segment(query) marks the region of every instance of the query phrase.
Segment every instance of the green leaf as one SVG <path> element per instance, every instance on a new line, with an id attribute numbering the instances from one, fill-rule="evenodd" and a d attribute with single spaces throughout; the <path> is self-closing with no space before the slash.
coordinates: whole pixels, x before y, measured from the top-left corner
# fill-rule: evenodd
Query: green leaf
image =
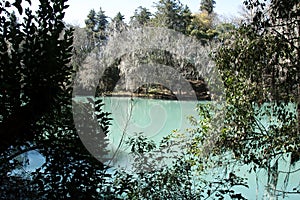
<path id="1" fill-rule="evenodd" d="M 23 13 L 23 9 L 21 4 L 22 2 L 22 0 L 17 0 L 11 5 L 14 5 L 17 9 L 20 15 L 24 14 Z"/>

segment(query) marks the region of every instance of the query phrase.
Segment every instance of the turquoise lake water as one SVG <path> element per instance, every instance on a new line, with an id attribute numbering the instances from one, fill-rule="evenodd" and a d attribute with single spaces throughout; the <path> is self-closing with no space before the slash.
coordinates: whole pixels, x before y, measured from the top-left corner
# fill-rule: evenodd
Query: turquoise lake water
<path id="1" fill-rule="evenodd" d="M 105 106 L 105 110 L 112 113 L 112 118 L 113 118 L 110 138 L 112 143 L 116 145 L 120 142 L 121 135 L 125 133 L 127 136 L 134 135 L 134 133 L 142 133 L 148 138 L 158 142 L 165 136 L 171 133 L 175 129 L 184 132 L 185 129 L 192 128 L 188 119 L 188 116 L 197 116 L 197 112 L 195 110 L 197 103 L 206 103 L 204 102 L 157 100 L 153 99 L 129 98 L 105 97 L 104 100 Z M 247 178 L 247 180 L 250 188 L 240 187 L 233 188 L 237 191 L 242 193 L 248 199 L 273 199 L 266 193 L 267 177 L 267 172 L 262 169 L 255 173 L 249 173 L 250 166 L 244 165 L 231 166 L 233 167 L 237 175 Z M 279 174 L 279 178 L 277 188 L 284 190 L 293 191 L 293 187 L 300 185 L 300 170 L 292 175 L 289 179 L 290 184 L 284 185 L 284 182 L 286 178 L 285 173 Z M 279 162 L 279 170 L 283 172 L 296 170 L 300 167 L 299 163 L 292 167 L 284 160 L 282 158 Z M 300 200 L 300 195 L 295 194 L 283 197 L 279 195 L 278 199 Z M 265 123 L 271 119 L 262 118 L 262 123 L 267 127 L 269 126 Z M 296 108 L 292 105 L 288 105 L 288 109 L 294 110 Z M 271 121 L 274 123 L 279 123 L 275 116 Z M 287 155 L 285 159 L 288 160 L 291 158 Z M 267 107 L 261 107 L 262 111 Z"/>
<path id="2" fill-rule="evenodd" d="M 140 133 L 152 140 L 159 142 L 164 137 L 172 133 L 173 130 L 184 130 L 191 127 L 188 118 L 190 116 L 196 116 L 197 114 L 195 109 L 198 102 L 192 101 L 183 101 L 161 100 L 151 99 L 116 97 L 104 97 L 104 111 L 111 112 L 112 121 L 112 125 L 110 129 L 110 139 L 114 144 L 118 144 L 120 140 L 120 136 L 124 133 L 129 137 L 137 133 Z"/>
<path id="3" fill-rule="evenodd" d="M 139 133 L 154 141 L 158 142 L 165 136 L 173 132 L 174 129 L 184 132 L 188 128 L 192 127 L 189 122 L 188 117 L 197 115 L 196 108 L 197 103 L 204 103 L 206 102 L 184 101 L 174 101 L 136 98 L 116 97 L 104 97 L 104 111 L 110 112 L 113 119 L 110 129 L 110 147 L 112 152 L 117 148 L 123 135 L 129 137 Z M 267 177 L 267 172 L 262 169 L 255 173 L 249 173 L 250 166 L 244 165 L 238 165 L 236 166 L 232 166 L 237 174 L 247 178 L 249 186 L 249 188 L 241 187 L 236 187 L 232 189 L 242 193 L 247 199 L 273 199 L 267 195 L 266 191 Z M 296 170 L 300 167 L 299 161 L 295 166 L 292 167 L 285 162 L 282 158 L 279 162 L 279 170 L 283 172 L 290 171 L 297 171 L 289 178 L 289 184 L 283 185 L 286 178 L 285 173 L 279 174 L 279 178 L 277 188 L 292 191 L 294 187 L 300 186 L 300 170 Z M 28 154 L 31 164 L 27 168 L 28 170 L 39 167 L 44 160 L 41 155 L 33 151 Z M 284 197 L 281 196 L 276 199 L 300 200 L 300 195 L 296 194 L 292 194 Z M 122 144 L 121 149 L 125 157 L 129 151 L 127 146 Z M 289 155 L 284 159 L 289 160 Z M 86 101 L 82 97 L 80 101 Z M 210 175 L 207 176 L 208 180 Z"/>

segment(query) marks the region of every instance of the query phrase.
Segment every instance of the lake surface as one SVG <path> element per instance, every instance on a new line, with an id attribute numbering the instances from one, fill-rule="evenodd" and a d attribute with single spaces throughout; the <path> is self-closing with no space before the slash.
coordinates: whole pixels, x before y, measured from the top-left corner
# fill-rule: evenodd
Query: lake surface
<path id="1" fill-rule="evenodd" d="M 124 140 L 129 137 L 133 136 L 138 133 L 143 135 L 152 140 L 158 143 L 164 137 L 170 134 L 175 130 L 183 132 L 188 128 L 192 128 L 192 127 L 188 119 L 189 116 L 193 116 L 197 117 L 197 113 L 195 109 L 198 103 L 207 103 L 202 101 L 178 101 L 122 97 L 104 97 L 104 111 L 110 112 L 113 119 L 111 123 L 110 132 L 111 151 L 115 152 L 120 142 L 124 144 Z M 248 199 L 273 199 L 267 195 L 266 189 L 268 173 L 262 169 L 256 173 L 250 172 L 250 166 L 244 165 L 239 165 L 235 166 L 231 166 L 235 171 L 236 174 L 246 178 L 250 188 L 240 187 L 236 187 L 232 189 L 242 193 Z M 289 184 L 284 186 L 284 181 L 287 179 L 284 173 L 279 174 L 278 187 L 280 189 L 292 191 L 294 187 L 300 185 L 300 171 L 298 171 L 289 178 Z M 300 166 L 299 162 L 295 166 L 291 166 L 282 159 L 279 162 L 279 170 L 283 172 L 297 170 Z M 129 148 L 127 145 L 121 145 L 119 152 L 122 153 L 118 155 L 124 158 L 128 156 Z M 300 199 L 300 195 L 296 194 L 283 197 L 281 196 L 277 199 L 287 199 L 296 200 Z M 262 118 L 262 124 L 268 127 L 267 121 L 271 119 Z M 289 105 L 287 109 L 294 109 L 293 105 Z M 271 121 L 278 123 L 275 116 Z M 259 108 L 262 110 L 268 109 L 266 107 Z M 289 160 L 289 155 L 284 159 Z M 125 139 L 120 141 L 123 135 Z M 126 159 L 120 161 L 122 164 Z M 130 166 L 125 164 L 124 166 Z"/>
<path id="2" fill-rule="evenodd" d="M 188 119 L 189 116 L 197 116 L 196 107 L 197 103 L 204 103 L 206 102 L 186 101 L 179 101 L 163 100 L 136 98 L 120 97 L 103 97 L 104 104 L 104 111 L 110 112 L 113 119 L 111 123 L 109 139 L 111 144 L 109 149 L 113 152 L 117 149 L 123 135 L 126 138 L 133 136 L 137 133 L 142 134 L 152 140 L 159 142 L 164 137 L 172 133 L 175 129 L 183 132 L 188 128 L 192 127 Z M 250 166 L 244 165 L 242 166 L 232 166 L 235 170 L 237 174 L 247 178 L 249 188 L 241 187 L 236 187 L 232 189 L 242 193 L 247 199 L 272 199 L 266 195 L 267 173 L 265 170 L 259 170 L 257 173 L 249 172 Z M 294 187 L 300 185 L 300 171 L 297 170 L 300 166 L 299 161 L 293 168 L 283 160 L 279 160 L 279 165 L 280 171 L 296 170 L 296 171 L 289 179 L 289 184 L 284 186 L 284 182 L 286 178 L 285 173 L 279 174 L 278 187 L 280 189 L 285 189 L 292 191 Z M 32 151 L 27 154 L 30 159 L 32 164 L 28 165 L 26 169 L 31 170 L 42 164 L 44 160 L 39 153 Z M 278 197 L 278 199 L 287 199 L 296 200 L 300 199 L 300 195 L 295 194 L 284 197 Z M 123 154 L 120 155 L 126 157 L 129 151 L 128 146 L 122 145 L 120 149 Z M 79 101 L 83 102 L 85 101 L 84 97 L 80 97 Z M 286 160 L 289 160 L 289 155 L 287 155 Z"/>
<path id="3" fill-rule="evenodd" d="M 142 134 L 148 138 L 157 142 L 161 141 L 164 137 L 170 134 L 175 130 L 183 131 L 188 128 L 192 127 L 189 122 L 188 117 L 198 115 L 195 109 L 198 102 L 192 101 L 176 101 L 168 100 L 146 99 L 141 98 L 111 97 L 104 97 L 104 111 L 110 112 L 113 119 L 110 129 L 110 139 L 113 144 L 118 145 L 120 141 L 122 134 L 126 134 L 127 138 L 136 134 Z"/>

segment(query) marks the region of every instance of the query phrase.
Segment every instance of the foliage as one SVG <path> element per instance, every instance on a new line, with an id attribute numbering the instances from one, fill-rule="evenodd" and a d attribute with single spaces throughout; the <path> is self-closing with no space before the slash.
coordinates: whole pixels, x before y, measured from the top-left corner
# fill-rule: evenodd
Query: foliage
<path id="1" fill-rule="evenodd" d="M 152 22 L 154 26 L 163 27 L 175 30 L 183 33 L 187 33 L 187 28 L 190 22 L 191 18 L 191 12 L 187 6 L 184 7 L 180 1 L 176 0 L 160 0 L 155 6 L 157 10 L 152 21 Z"/>
<path id="2" fill-rule="evenodd" d="M 213 11 L 215 0 L 202 0 L 200 7 L 201 13 L 192 15 L 188 7 L 184 6 L 178 0 L 160 0 L 156 5 L 157 12 L 153 15 L 145 8 L 139 7 L 131 19 L 131 26 L 138 27 L 146 25 L 169 28 L 194 37 L 208 45 L 215 38 L 223 44 L 215 54 L 214 58 L 222 76 L 226 90 L 226 110 L 213 103 L 201 104 L 197 107 L 199 119 L 190 118 L 195 127 L 183 134 L 176 132 L 166 138 L 158 145 L 139 134 L 131 138 L 127 142 L 134 160 L 132 172 L 117 170 L 114 175 L 108 173 L 109 168 L 90 155 L 107 155 L 106 147 L 108 140 L 106 136 L 109 132 L 109 114 L 102 111 L 103 101 L 89 98 L 82 101 L 78 98 L 71 102 L 73 70 L 85 66 L 88 70 L 80 76 L 86 81 L 88 76 L 96 76 L 92 68 L 98 64 L 95 56 L 101 53 L 99 47 L 111 37 L 121 33 L 128 28 L 120 11 L 109 24 L 107 17 L 102 9 L 97 13 L 92 9 L 87 17 L 85 29 L 76 28 L 74 44 L 71 29 L 64 26 L 63 19 L 66 0 L 40 1 L 40 7 L 36 14 L 22 5 L 26 2 L 30 4 L 30 0 L 10 2 L 1 0 L 0 37 L 1 58 L 0 63 L 0 107 L 1 161 L 0 174 L 3 179 L 0 189 L 2 199 L 100 199 L 205 199 L 209 198 L 222 199 L 228 197 L 234 199 L 245 199 L 242 194 L 236 192 L 235 187 L 247 187 L 246 179 L 239 176 L 234 169 L 236 165 L 248 164 L 254 172 L 264 168 L 268 173 L 268 191 L 272 197 L 280 194 L 299 193 L 299 186 L 295 186 L 294 191 L 279 190 L 277 186 L 278 177 L 283 174 L 287 183 L 294 171 L 279 172 L 280 161 L 292 167 L 300 160 L 299 149 L 299 71 L 299 4 L 297 0 L 286 2 L 271 0 L 267 11 L 265 3 L 254 0 L 245 1 L 246 7 L 255 11 L 253 19 L 238 28 L 231 24 L 215 24 L 216 16 Z M 123 73 L 131 73 L 137 69 L 119 68 L 123 64 L 162 64 L 175 67 L 188 79 L 203 79 L 193 64 L 168 52 L 155 49 L 150 51 L 131 52 L 118 59 L 104 71 L 97 92 L 112 91 Z M 34 150 L 45 158 L 43 165 L 33 171 L 25 171 L 26 162 L 21 162 L 22 155 Z M 206 47 L 198 50 L 203 58 L 201 67 L 210 66 Z M 81 141 L 85 139 L 86 135 L 90 136 L 93 149 L 84 147 Z M 95 118 L 100 127 L 95 130 L 91 122 Z M 73 114 L 77 116 L 76 123 L 78 127 L 74 127 Z M 175 148 L 185 150 L 179 154 Z M 25 172 L 18 175 L 16 169 Z M 217 114 L 224 112 L 224 118 Z M 100 129 L 106 134 L 102 137 Z M 24 16 L 20 21 L 17 16 Z M 90 87 L 90 81 L 85 84 Z M 91 63 L 88 59 L 95 59 Z"/>
<path id="3" fill-rule="evenodd" d="M 208 159 L 189 150 L 204 149 L 189 144 L 189 138 L 186 138 L 188 133 L 182 134 L 178 132 L 174 132 L 162 140 L 159 146 L 156 146 L 154 142 L 146 138 L 140 133 L 130 138 L 127 142 L 131 150 L 134 162 L 133 161 L 132 171 L 125 171 L 120 170 L 115 173 L 113 177 L 115 181 L 113 185 L 113 189 L 117 195 L 125 199 L 201 199 L 210 198 L 221 199 L 227 197 L 234 199 L 246 199 L 240 194 L 233 189 L 238 186 L 243 187 L 247 187 L 245 180 L 232 172 L 231 164 L 224 160 L 223 163 L 226 167 L 222 168 L 216 166 L 211 162 L 207 163 Z M 198 123 L 194 125 L 198 127 L 197 133 L 207 132 L 207 123 L 203 122 L 200 126 Z M 205 118 L 209 116 L 208 110 L 203 103 L 203 109 L 199 109 L 199 115 Z M 189 151 L 178 152 L 178 149 L 184 149 Z M 196 142 L 195 132 L 191 134 Z"/>
<path id="4" fill-rule="evenodd" d="M 1 4 L 2 13 L 6 15 L 1 18 L 1 76 L 1 93 L 0 97 L 1 121 L 1 147 L 4 150 L 11 145 L 31 139 L 41 133 L 37 127 L 37 123 L 40 118 L 51 113 L 56 112 L 61 113 L 58 109 L 61 104 L 68 104 L 68 100 L 65 96 L 72 91 L 70 87 L 71 81 L 69 78 L 72 73 L 72 68 L 69 64 L 72 50 L 72 31 L 64 27 L 63 20 L 64 14 L 63 10 L 68 7 L 64 1 L 42 2 L 35 17 L 30 9 L 25 9 L 25 16 L 21 22 L 18 22 L 16 14 L 13 11 L 13 7 L 17 7 L 21 15 L 23 10 L 20 0 L 12 4 L 3 1 Z"/>
<path id="5" fill-rule="evenodd" d="M 211 112 L 212 106 L 208 108 L 200 105 L 198 109 L 201 120 L 194 120 L 196 128 L 189 131 L 182 139 L 182 144 L 190 144 L 186 153 L 164 168 L 155 169 L 155 163 L 161 147 L 156 147 L 145 138 L 137 136 L 129 141 L 135 161 L 135 172 L 117 171 L 113 178 L 114 182 L 111 186 L 111 191 L 115 192 L 118 198 L 132 199 L 209 198 L 220 198 L 245 199 L 242 194 L 236 193 L 235 186 L 247 187 L 246 180 L 238 176 L 233 166 L 247 164 L 256 173 L 261 169 L 267 170 L 268 182 L 267 189 L 271 197 L 281 194 L 298 193 L 299 189 L 296 185 L 293 191 L 279 191 L 277 184 L 279 175 L 284 176 L 287 183 L 292 174 L 291 170 L 284 172 L 279 172 L 279 166 L 281 162 L 289 165 L 291 169 L 299 160 L 299 144 L 297 115 L 299 115 L 298 107 L 299 55 L 297 24 L 298 11 L 297 2 L 286 3 L 282 4 L 277 1 L 271 1 L 270 12 L 266 12 L 265 5 L 255 1 L 247 1 L 246 6 L 255 11 L 254 19 L 237 28 L 232 24 L 222 24 L 217 27 L 214 23 L 215 17 L 208 7 L 192 18 L 190 12 L 181 5 L 179 1 L 159 1 L 156 5 L 157 10 L 149 24 L 154 26 L 171 28 L 186 34 L 194 35 L 205 43 L 217 38 L 224 45 L 219 48 L 214 57 L 223 79 L 226 90 L 226 111 L 217 109 Z M 145 62 L 153 61 L 176 66 L 176 60 L 167 52 L 156 52 L 134 52 L 132 57 L 124 55 L 121 60 L 135 63 L 131 59 L 143 60 Z M 211 116 L 224 111 L 225 117 L 224 125 L 216 123 Z M 132 18 L 136 20 L 142 14 L 144 20 L 141 24 L 147 23 L 151 15 L 144 9 Z M 142 166 L 153 170 L 146 173 L 141 173 Z M 206 175 L 210 173 L 216 176 L 208 180 Z M 171 138 L 161 143 L 165 145 L 173 139 Z M 202 1 L 211 3 L 215 1 Z M 120 60 L 115 62 L 120 65 Z"/>
<path id="6" fill-rule="evenodd" d="M 86 27 L 91 30 L 96 32 L 103 31 L 105 30 L 108 22 L 107 19 L 107 17 L 101 7 L 100 8 L 100 9 L 96 15 L 95 10 L 92 9 L 89 14 L 88 17 L 88 18 L 85 23 L 86 23 Z"/>
<path id="7" fill-rule="evenodd" d="M 200 10 L 202 11 L 206 11 L 208 14 L 212 14 L 213 13 L 214 5 L 215 4 L 216 4 L 215 0 L 201 0 L 200 6 Z"/>
<path id="8" fill-rule="evenodd" d="M 139 7 L 135 10 L 134 14 L 131 18 L 130 24 L 134 25 L 132 26 L 138 26 L 136 27 L 148 25 L 150 21 L 152 14 L 147 8 L 141 6 Z"/>
<path id="9" fill-rule="evenodd" d="M 85 27 L 83 28 L 78 27 L 74 27 L 73 37 L 74 35 L 72 62 L 73 69 L 76 71 L 79 71 L 84 63 L 85 60 L 89 54 L 100 46 L 105 44 L 108 38 L 108 31 L 107 31 L 109 23 L 107 19 L 108 18 L 105 14 L 101 7 L 97 13 L 94 9 L 90 10 L 89 15 L 88 13 L 87 18 L 85 21 Z"/>
<path id="10" fill-rule="evenodd" d="M 1 199 L 67 199 L 82 198 L 97 199 L 110 193 L 104 184 L 107 179 L 106 167 L 90 155 L 82 144 L 78 134 L 74 127 L 72 107 L 72 79 L 73 71 L 70 62 L 72 54 L 72 29 L 66 28 L 63 22 L 64 10 L 68 7 L 65 0 L 54 0 L 50 1 L 40 1 L 39 10 L 34 15 L 30 7 L 24 9 L 25 3 L 31 1 L 15 1 L 12 5 L 7 1 L 1 1 L 0 40 L 1 44 L 0 75 L 1 82 L 0 103 L 1 114 L 0 119 L 1 145 L 0 175 L 2 179 L 0 189 Z M 107 113 L 101 111 L 103 105 L 101 101 L 82 103 L 81 108 L 85 110 L 96 110 L 96 113 L 90 113 L 89 117 L 96 116 L 103 130 L 107 133 L 109 118 Z M 45 160 L 40 167 L 27 171 L 24 167 L 26 163 L 20 163 L 20 158 L 26 158 L 26 153 L 33 152 L 42 156 Z M 98 151 L 103 153 L 107 141 L 102 139 Z M 90 119 L 82 114 L 81 123 L 86 124 Z M 25 10 L 23 18 L 18 21 L 17 17 Z M 22 174 L 17 174 L 18 169 L 25 172 Z M 18 9 L 18 15 L 13 11 Z"/>
<path id="11" fill-rule="evenodd" d="M 208 42 L 212 40 L 218 35 L 218 33 L 214 24 L 215 15 L 212 14 L 208 14 L 207 12 L 200 12 L 202 13 L 193 14 L 193 18 L 192 19 L 191 24 L 188 28 L 191 35 L 196 37 L 198 39 L 204 44 L 210 43 Z"/>
<path id="12" fill-rule="evenodd" d="M 127 26 L 127 25 L 124 21 L 124 15 L 122 15 L 119 11 L 115 17 L 114 17 L 109 25 L 109 32 L 110 36 L 114 36 L 121 33 L 122 31 L 126 30 Z"/>
<path id="13" fill-rule="evenodd" d="M 188 28 L 188 33 L 192 36 L 194 36 L 201 41 L 203 45 L 205 45 L 210 44 L 212 40 L 216 39 L 219 33 L 217 28 L 216 30 L 216 28 L 217 14 L 213 12 L 215 1 L 213 0 L 202 0 L 200 4 L 200 13 L 194 13 L 192 16 L 190 25 L 186 28 Z"/>
<path id="14" fill-rule="evenodd" d="M 86 20 L 85 21 L 86 26 L 87 38 L 88 38 L 90 43 L 88 46 L 90 48 L 89 51 L 93 50 L 96 46 L 101 45 L 101 43 L 107 39 L 107 36 L 106 29 L 108 25 L 107 17 L 101 7 L 97 14 L 96 12 L 93 8 L 88 15 Z"/>
<path id="15" fill-rule="evenodd" d="M 144 26 L 151 26 L 164 27 L 176 30 L 188 35 L 194 36 L 207 46 L 214 48 L 215 44 L 212 41 L 224 40 L 230 33 L 231 29 L 235 28 L 230 24 L 226 24 L 216 27 L 215 23 L 217 16 L 213 13 L 208 15 L 207 12 L 192 15 L 188 8 L 180 3 L 180 1 L 159 1 L 156 5 L 157 10 L 155 14 L 150 13 L 146 8 L 140 7 L 136 9 L 134 14 L 131 18 L 130 27 L 123 21 L 124 17 L 120 12 L 112 20 L 105 31 L 108 38 L 118 37 L 118 34 L 124 33 L 123 30 L 129 31 Z M 146 58 L 147 52 L 135 52 L 130 55 L 125 55 L 114 62 L 113 66 L 105 66 L 108 68 L 101 74 L 104 74 L 103 79 L 100 81 L 97 93 L 110 93 L 115 87 L 117 82 L 132 72 L 136 68 L 132 67 L 120 66 L 129 60 L 130 63 L 125 63 L 128 66 L 136 66 L 136 60 L 131 61 L 131 56 L 138 60 L 145 59 L 152 64 L 155 61 L 164 64 L 175 66 L 180 65 L 180 73 L 189 80 L 198 96 L 202 95 L 201 99 L 206 98 L 204 94 L 204 85 L 200 82 L 204 79 L 199 74 L 199 69 L 192 69 L 191 65 L 181 59 L 175 64 L 172 60 L 160 62 L 161 58 L 170 60 L 170 53 L 166 52 L 164 56 L 159 52 L 152 52 L 151 58 Z M 75 38 L 74 49 L 73 64 L 75 69 L 80 69 L 80 83 L 83 89 L 88 90 L 91 84 L 91 81 L 95 75 L 95 69 L 97 65 L 100 66 L 97 59 L 101 53 L 101 47 L 106 43 L 99 43 L 94 49 L 88 43 L 88 35 L 85 36 L 83 31 L 78 28 L 75 31 Z M 208 53 L 203 51 L 211 51 L 206 47 L 198 51 L 203 55 L 199 61 L 201 67 L 208 64 L 209 60 Z M 131 87 L 131 83 L 124 83 L 126 90 Z M 140 58 L 139 54 L 145 55 L 145 58 Z"/>
<path id="16" fill-rule="evenodd" d="M 291 173 L 281 174 L 278 169 L 279 162 L 287 156 L 286 165 L 294 165 L 299 159 L 299 123 L 298 119 L 299 113 L 299 41 L 295 38 L 299 38 L 299 33 L 296 29 L 297 23 L 299 26 L 299 3 L 296 1 L 285 2 L 279 1 L 270 1 L 270 9 L 267 13 L 265 9 L 266 4 L 251 0 L 245 1 L 245 5 L 250 9 L 256 8 L 254 18 L 251 23 L 242 25 L 231 38 L 227 39 L 222 47 L 218 51 L 215 58 L 217 65 L 222 74 L 226 90 L 228 106 L 226 116 L 226 124 L 218 145 L 224 151 L 232 151 L 236 158 L 246 164 L 253 164 L 253 170 L 260 168 L 267 169 L 269 176 L 268 185 L 270 195 L 275 196 L 278 194 L 283 194 L 294 193 L 294 191 L 280 191 L 277 187 L 278 175 L 287 175 L 287 181 Z"/>
<path id="17" fill-rule="evenodd" d="M 85 19 L 86 26 L 83 28 L 75 27 L 74 36 L 73 51 L 72 62 L 73 68 L 77 71 L 81 71 L 84 66 L 89 55 L 96 52 L 99 52 L 101 46 L 105 45 L 109 37 L 110 32 L 109 31 L 109 27 L 110 25 L 107 19 L 108 18 L 105 14 L 101 7 L 97 14 L 94 9 L 90 10 L 86 20 Z M 116 68 L 108 69 L 114 72 L 110 73 L 114 78 L 105 76 L 108 80 L 104 83 L 107 83 L 106 87 L 110 88 L 114 86 L 111 82 L 111 78 L 114 80 L 120 76 Z M 86 73 L 81 76 L 84 76 L 84 80 L 81 81 L 81 86 L 83 92 L 90 86 L 90 83 L 84 83 L 85 80 L 89 78 L 89 74 Z M 123 16 L 119 16 L 119 20 L 123 20 Z M 90 72 L 94 75 L 94 72 Z M 84 94 L 84 92 L 81 93 Z"/>

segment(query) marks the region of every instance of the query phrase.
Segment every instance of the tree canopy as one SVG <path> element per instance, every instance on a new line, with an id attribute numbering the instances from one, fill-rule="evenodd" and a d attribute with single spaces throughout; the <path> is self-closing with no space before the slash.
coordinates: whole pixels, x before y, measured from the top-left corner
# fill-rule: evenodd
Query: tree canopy
<path id="1" fill-rule="evenodd" d="M 155 6 L 157 10 L 155 14 L 154 15 L 153 24 L 156 26 L 160 27 L 164 27 L 178 31 L 184 33 L 186 33 L 186 29 L 190 22 L 191 14 L 191 12 L 187 6 L 183 6 L 181 2 L 177 0 L 159 0 L 155 5 Z"/>
<path id="2" fill-rule="evenodd" d="M 268 185 L 271 196 L 293 193 L 295 191 L 283 191 L 277 187 L 279 175 L 293 176 L 292 173 L 282 174 L 278 168 L 281 159 L 287 157 L 286 164 L 292 166 L 299 161 L 299 77 L 299 31 L 296 30 L 299 24 L 299 2 L 295 1 L 284 2 L 275 0 L 267 7 L 266 3 L 250 0 L 244 2 L 248 9 L 255 9 L 254 19 L 249 23 L 246 23 L 239 27 L 235 33 L 219 48 L 215 57 L 216 63 L 222 74 L 226 89 L 227 101 L 229 105 L 227 112 L 228 118 L 228 123 L 225 127 L 219 145 L 232 151 L 237 159 L 248 164 L 254 164 L 253 169 L 263 168 L 267 170 L 269 175 Z"/>
<path id="3" fill-rule="evenodd" d="M 96 191 L 94 182 L 88 177 L 92 177 L 95 182 L 102 182 L 104 166 L 89 154 L 83 145 L 75 129 L 72 114 L 72 83 L 73 67 L 71 63 L 73 38 L 72 34 L 73 30 L 66 27 L 63 21 L 64 11 L 67 7 L 66 1 L 51 0 L 53 1 L 41 1 L 38 11 L 34 14 L 30 8 L 24 7 L 30 4 L 30 1 L 16 1 L 12 4 L 6 1 L 1 1 L 0 40 L 1 45 L 0 74 L 0 113 L 1 159 L 0 172 L 1 180 L 0 199 L 42 199 L 91 198 L 99 198 L 100 193 Z M 25 170 L 28 161 L 22 162 L 23 158 L 27 160 L 26 154 L 34 153 L 44 157 L 43 165 L 32 171 Z M 103 129 L 107 131 L 108 114 L 99 112 L 98 119 Z M 89 105 L 93 106 L 98 105 L 96 109 L 100 110 L 102 103 L 98 101 Z M 23 13 L 23 18 L 17 19 Z M 87 105 L 81 109 L 87 109 Z M 18 169 L 23 173 L 17 173 Z"/>
<path id="4" fill-rule="evenodd" d="M 140 26 L 147 25 L 150 21 L 152 14 L 147 8 L 141 6 L 139 7 L 135 10 L 134 14 L 131 18 L 131 22 L 130 23 L 136 26 Z"/>
<path id="5" fill-rule="evenodd" d="M 213 13 L 214 5 L 216 4 L 215 0 L 201 0 L 200 6 L 200 10 L 202 11 L 206 11 L 208 14 L 212 14 Z"/>
<path id="6" fill-rule="evenodd" d="M 24 142 L 28 139 L 36 137 L 41 131 L 38 127 L 38 121 L 44 117 L 51 117 L 51 113 L 55 112 L 59 112 L 58 108 L 69 101 L 64 96 L 71 91 L 69 78 L 72 72 L 72 68 L 69 64 L 72 54 L 72 30 L 66 29 L 63 22 L 64 14 L 63 10 L 67 8 L 66 1 L 41 2 L 36 16 L 32 14 L 31 10 L 25 8 L 25 16 L 21 22 L 18 21 L 16 13 L 11 8 L 16 7 L 21 15 L 23 11 L 20 0 L 12 4 L 3 1 L 1 4 L 1 11 L 7 16 L 1 18 L 1 65 L 1 93 L 0 97 L 1 117 L 1 150 L 4 150 L 11 145 L 20 141 Z M 36 59 L 38 55 L 39 59 Z"/>

